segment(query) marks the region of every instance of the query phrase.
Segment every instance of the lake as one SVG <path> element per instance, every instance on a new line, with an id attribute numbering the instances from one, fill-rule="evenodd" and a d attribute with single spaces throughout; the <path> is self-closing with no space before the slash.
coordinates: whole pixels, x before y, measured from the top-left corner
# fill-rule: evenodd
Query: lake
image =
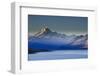
<path id="1" fill-rule="evenodd" d="M 40 52 L 33 54 L 28 54 L 28 59 L 29 61 L 36 60 L 51 60 L 64 59 L 77 59 L 84 58 L 88 58 L 88 50 L 59 50 L 61 51 L 56 50 L 58 51 L 44 52 Z"/>

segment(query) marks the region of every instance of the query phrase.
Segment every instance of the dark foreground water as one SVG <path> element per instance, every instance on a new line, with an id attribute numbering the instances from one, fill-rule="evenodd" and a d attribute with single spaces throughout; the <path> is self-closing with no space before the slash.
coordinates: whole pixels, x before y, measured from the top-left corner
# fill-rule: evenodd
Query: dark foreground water
<path id="1" fill-rule="evenodd" d="M 68 51 L 64 50 L 62 50 L 58 51 L 46 52 L 40 52 L 33 54 L 28 54 L 28 59 L 29 61 L 36 60 L 50 60 L 63 59 L 77 59 L 84 58 L 88 58 L 88 51 L 86 50 L 66 50 Z"/>

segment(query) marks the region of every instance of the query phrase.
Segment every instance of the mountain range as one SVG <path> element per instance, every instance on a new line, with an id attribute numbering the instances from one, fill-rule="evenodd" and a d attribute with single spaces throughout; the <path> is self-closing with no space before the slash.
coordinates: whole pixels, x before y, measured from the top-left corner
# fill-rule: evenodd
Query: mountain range
<path id="1" fill-rule="evenodd" d="M 88 49 L 88 34 L 82 35 L 68 35 L 60 33 L 53 31 L 47 27 L 42 27 L 44 28 L 40 29 L 41 30 L 32 36 L 29 36 L 28 39 L 28 53 L 35 53 L 40 52 L 51 51 L 60 50 L 58 51 L 63 50 L 67 50 L 65 51 L 70 50 L 84 50 Z"/>

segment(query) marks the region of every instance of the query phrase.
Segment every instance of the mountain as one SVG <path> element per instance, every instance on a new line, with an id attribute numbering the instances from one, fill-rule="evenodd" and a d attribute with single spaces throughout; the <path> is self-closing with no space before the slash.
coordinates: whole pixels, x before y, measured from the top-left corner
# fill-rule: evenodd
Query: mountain
<path id="1" fill-rule="evenodd" d="M 43 28 L 38 32 L 34 35 L 34 37 L 41 38 L 48 38 L 51 37 L 49 38 L 54 37 L 61 37 L 62 38 L 67 36 L 65 34 L 61 34 L 50 30 L 48 27 L 45 27 Z"/>
<path id="2" fill-rule="evenodd" d="M 85 35 L 76 36 L 75 40 L 73 41 L 72 45 L 81 45 L 85 48 L 87 48 L 88 42 L 87 44 L 88 40 L 88 35 L 87 34 Z"/>
<path id="3" fill-rule="evenodd" d="M 47 27 L 42 28 L 39 32 L 38 32 L 32 36 L 29 36 L 28 41 L 28 52 L 30 53 L 43 52 L 47 51 L 62 50 L 83 50 L 88 48 L 88 42 L 87 44 L 88 40 L 88 35 L 87 34 L 85 35 L 67 35 L 63 34 L 53 31 Z"/>

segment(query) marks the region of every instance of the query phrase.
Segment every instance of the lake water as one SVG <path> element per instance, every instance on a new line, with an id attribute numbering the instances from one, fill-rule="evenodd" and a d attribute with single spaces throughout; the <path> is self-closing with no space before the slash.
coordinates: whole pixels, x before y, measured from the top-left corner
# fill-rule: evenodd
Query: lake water
<path id="1" fill-rule="evenodd" d="M 88 58 L 88 50 L 59 50 L 61 51 L 57 51 L 45 52 L 40 52 L 33 54 L 28 54 L 28 59 L 29 61 L 36 60 L 50 60 L 63 59 L 77 59 L 84 58 Z"/>

